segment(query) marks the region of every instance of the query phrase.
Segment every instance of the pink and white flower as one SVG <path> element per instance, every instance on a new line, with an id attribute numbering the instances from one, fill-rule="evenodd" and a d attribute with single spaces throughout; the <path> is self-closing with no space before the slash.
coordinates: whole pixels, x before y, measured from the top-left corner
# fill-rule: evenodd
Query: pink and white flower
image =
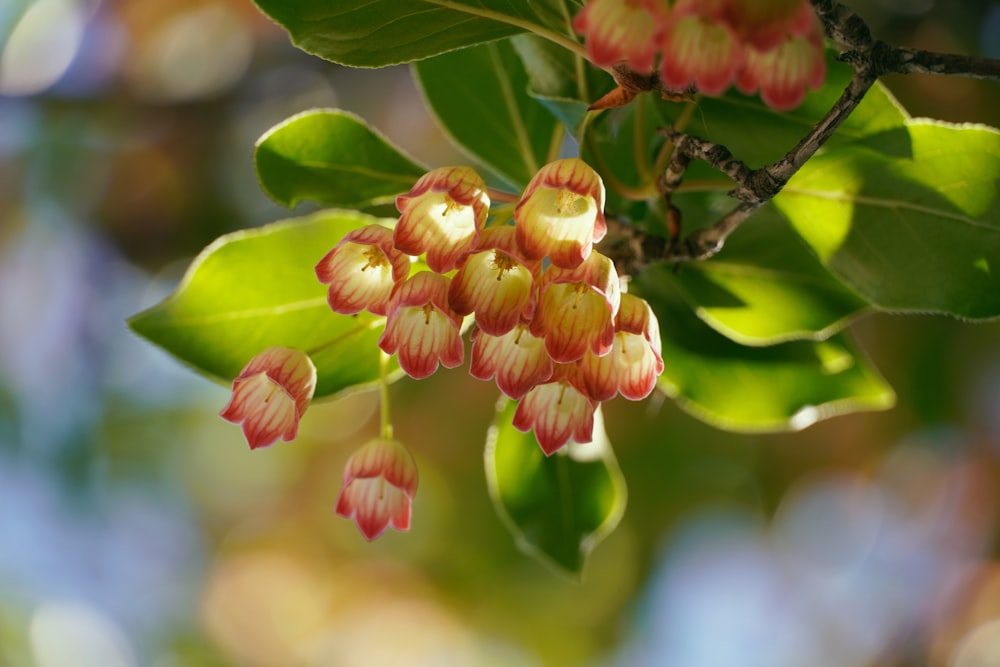
<path id="1" fill-rule="evenodd" d="M 499 336 L 493 336 L 480 329 L 473 330 L 470 375 L 481 380 L 488 380 L 495 377 L 497 385 L 504 394 L 513 399 L 520 399 L 534 386 L 550 379 L 552 375 L 553 363 L 545 347 L 544 340 L 531 335 L 526 324 L 520 323 L 508 332 Z"/>
<path id="2" fill-rule="evenodd" d="M 669 88 L 683 90 L 693 85 L 698 91 L 710 95 L 718 95 L 724 92 L 733 81 L 744 59 L 742 42 L 735 30 L 724 18 L 725 2 L 700 0 L 680 0 L 673 8 L 662 35 L 661 45 L 663 53 L 660 71 L 661 80 Z"/>
<path id="3" fill-rule="evenodd" d="M 592 63 L 600 67 L 611 67 L 623 62 L 636 72 L 647 73 L 653 72 L 655 55 L 658 48 L 657 39 L 669 8 L 665 0 L 590 0 L 576 16 L 573 22 L 574 29 L 585 36 L 586 49 Z"/>
<path id="4" fill-rule="evenodd" d="M 448 301 L 449 279 L 442 275 L 426 271 L 415 274 L 396 287 L 389 301 L 386 328 L 379 341 L 379 347 L 388 354 L 398 354 L 399 365 L 407 374 L 416 379 L 428 377 L 436 371 L 439 363 L 447 368 L 459 367 L 464 359 L 464 349 L 460 335 L 462 316 L 453 310 Z"/>
<path id="5" fill-rule="evenodd" d="M 483 231 L 476 251 L 469 256 L 453 278 L 449 290 L 449 302 L 455 311 L 463 315 L 474 313 L 477 325 L 490 335 L 499 336 L 511 331 L 522 318 L 530 318 L 534 308 L 533 284 L 535 275 L 539 270 L 539 262 L 522 259 L 515 240 L 515 228 L 507 226 L 489 228 Z"/>
<path id="6" fill-rule="evenodd" d="M 251 449 L 269 446 L 278 440 L 291 441 L 296 437 L 298 425 L 314 394 L 316 382 L 316 369 L 308 355 L 301 351 L 285 347 L 270 347 L 257 355 L 247 364 L 233 383 L 233 395 L 220 413 L 221 418 L 236 424 L 242 424 L 242 430 Z"/>
<path id="7" fill-rule="evenodd" d="M 580 363 L 582 383 L 590 397 L 597 401 L 609 400 L 619 393 L 630 400 L 641 400 L 652 392 L 663 369 L 660 334 L 658 322 L 654 312 L 647 302 L 639 297 L 623 293 L 616 321 L 615 341 L 610 352 L 601 358 L 589 352 Z"/>
<path id="8" fill-rule="evenodd" d="M 611 260 L 600 253 L 592 252 L 586 261 L 572 270 L 551 265 L 543 274 L 540 281 L 540 297 L 529 327 L 532 334 L 545 340 L 546 349 L 554 361 L 566 363 L 580 360 L 588 350 L 601 357 L 610 351 L 614 336 L 614 319 L 618 311 L 621 295 L 618 275 Z"/>
<path id="9" fill-rule="evenodd" d="M 374 314 L 385 316 L 389 297 L 394 286 L 406 278 L 410 269 L 410 261 L 408 256 L 393 246 L 393 231 L 389 228 L 373 224 L 351 231 L 319 261 L 314 270 L 321 283 L 329 284 L 328 303 L 334 312 L 350 315 L 366 310 Z"/>
<path id="10" fill-rule="evenodd" d="M 533 430 L 540 447 L 546 455 L 550 455 L 572 440 L 578 443 L 586 443 L 592 440 L 596 402 L 589 397 L 580 382 L 577 364 L 557 364 L 549 381 L 531 388 L 518 404 L 512 422 L 514 427 L 523 432 Z"/>
<path id="11" fill-rule="evenodd" d="M 410 526 L 412 500 L 416 491 L 418 480 L 417 467 L 411 454 L 405 446 L 396 440 L 373 439 L 352 454 L 347 463 L 343 475 L 343 486 L 336 504 L 336 514 L 353 519 L 366 539 L 370 541 L 380 536 L 389 525 L 400 531 L 407 531 Z"/>
<path id="12" fill-rule="evenodd" d="M 401 214 L 394 232 L 394 244 L 398 250 L 414 256 L 426 253 L 427 265 L 435 272 L 444 273 L 454 269 L 464 255 L 474 247 L 487 219 L 490 201 L 484 180 L 471 167 L 446 167 L 433 170 L 420 178 L 409 192 L 396 198 L 396 205 Z"/>
<path id="13" fill-rule="evenodd" d="M 515 208 L 516 242 L 526 259 L 539 260 L 547 256 L 553 265 L 565 268 L 573 268 L 579 265 L 590 255 L 593 243 L 597 243 L 605 236 L 607 229 L 604 213 L 605 189 L 602 179 L 589 165 L 577 158 L 568 158 L 549 163 L 540 169 L 529 183 Z"/>

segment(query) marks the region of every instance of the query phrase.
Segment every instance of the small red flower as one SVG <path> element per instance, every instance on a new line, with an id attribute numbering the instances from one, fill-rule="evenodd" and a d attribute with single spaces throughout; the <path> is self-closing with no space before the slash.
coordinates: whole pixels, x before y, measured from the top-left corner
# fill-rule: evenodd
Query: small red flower
<path id="1" fill-rule="evenodd" d="M 230 400 L 220 413 L 221 418 L 236 424 L 242 423 L 242 429 L 251 449 L 269 446 L 278 440 L 291 441 L 296 437 L 299 420 L 311 401 L 316 386 L 316 370 L 308 355 L 298 350 L 284 347 L 271 347 L 258 354 L 250 361 L 233 382 L 233 393 Z"/>
<path id="2" fill-rule="evenodd" d="M 774 110 L 785 111 L 794 108 L 802 102 L 807 89 L 819 89 L 825 80 L 825 65 L 822 26 L 807 2 L 789 32 L 770 50 L 764 51 L 751 47 L 747 49 L 746 60 L 736 80 L 737 87 L 746 94 L 752 94 L 759 88 L 762 100 Z"/>
<path id="3" fill-rule="evenodd" d="M 582 359 L 587 349 L 601 357 L 609 352 L 614 336 L 614 319 L 618 311 L 620 299 L 619 279 L 612 261 L 600 253 L 594 252 L 575 269 L 565 269 L 551 265 L 540 278 L 540 296 L 530 328 L 532 334 L 545 340 L 546 349 L 554 361 L 566 363 Z"/>
<path id="4" fill-rule="evenodd" d="M 515 228 L 508 226 L 489 228 L 483 231 L 476 252 L 470 255 L 452 280 L 449 290 L 449 302 L 456 312 L 466 315 L 474 312 L 477 325 L 484 331 L 495 336 L 503 335 L 513 329 L 522 318 L 530 318 L 534 307 L 533 288 L 534 276 L 538 271 L 538 262 L 523 259 L 515 241 Z"/>
<path id="5" fill-rule="evenodd" d="M 470 365 L 470 375 L 481 380 L 489 380 L 495 376 L 497 385 L 504 394 L 513 399 L 519 399 L 534 386 L 551 378 L 553 365 L 543 340 L 532 335 L 525 324 L 518 324 L 510 331 L 500 336 L 492 336 L 477 328 L 472 334 L 472 357 Z"/>
<path id="6" fill-rule="evenodd" d="M 453 270 L 465 254 L 473 248 L 488 216 L 490 201 L 483 179 L 470 167 L 446 167 L 433 170 L 420 178 L 409 192 L 396 198 L 396 205 L 401 214 L 394 232 L 394 244 L 397 249 L 410 255 L 426 254 L 427 265 L 435 272 L 444 273 Z"/>
<path id="7" fill-rule="evenodd" d="M 702 0 L 680 0 L 673 8 L 664 31 L 661 44 L 663 53 L 660 75 L 663 83 L 669 88 L 682 90 L 694 85 L 697 90 L 708 95 L 720 95 L 732 82 L 744 60 L 742 43 L 735 31 L 722 17 L 724 6 L 719 2 L 706 2 Z"/>
<path id="8" fill-rule="evenodd" d="M 366 539 L 370 541 L 380 536 L 390 524 L 399 531 L 406 531 L 410 528 L 411 505 L 417 487 L 418 477 L 415 461 L 405 446 L 394 440 L 375 439 L 370 441 L 353 453 L 346 464 L 343 476 L 343 487 L 338 498 L 335 511 L 340 516 L 353 519 Z"/>
<path id="9" fill-rule="evenodd" d="M 598 401 L 609 400 L 618 393 L 631 400 L 641 400 L 651 393 L 664 366 L 662 357 L 659 327 L 655 314 L 645 300 L 630 294 L 623 294 L 616 322 L 615 340 L 610 352 L 601 358 L 589 352 L 580 363 L 582 382 L 590 398 Z"/>
<path id="10" fill-rule="evenodd" d="M 663 0 L 590 0 L 572 21 L 574 29 L 585 36 L 586 46 L 591 62 L 600 67 L 609 67 L 625 62 L 633 70 L 644 73 L 653 72 L 654 60 L 658 46 L 657 39 L 669 8 Z"/>
<path id="11" fill-rule="evenodd" d="M 398 353 L 400 367 L 413 378 L 420 379 L 427 377 L 436 371 L 439 363 L 449 369 L 461 365 L 464 358 L 464 350 L 460 335 L 462 316 L 455 312 L 448 303 L 449 279 L 442 275 L 422 270 L 394 288 L 388 307 L 386 328 L 379 341 L 379 347 L 388 354 Z"/>
<path id="12" fill-rule="evenodd" d="M 552 378 L 548 382 L 534 386 L 518 404 L 513 419 L 513 426 L 524 433 L 532 429 L 540 446 L 546 455 L 551 455 L 572 439 L 578 443 L 591 442 L 594 424 L 594 415 L 597 405 L 587 394 L 580 382 L 577 364 L 556 364 Z"/>
<path id="13" fill-rule="evenodd" d="M 764 2 L 757 0 L 729 0 L 725 14 L 731 26 L 740 34 L 744 41 L 757 50 L 766 51 L 775 47 L 789 35 L 805 35 L 809 30 L 810 24 L 809 15 L 813 14 L 809 0 L 768 0 Z"/>
<path id="14" fill-rule="evenodd" d="M 379 225 L 369 225 L 350 232 L 318 262 L 315 268 L 316 274 L 321 283 L 329 284 L 328 303 L 334 312 L 350 315 L 366 310 L 378 315 L 385 315 L 389 297 L 394 285 L 406 278 L 410 268 L 410 261 L 407 255 L 393 247 L 393 230 Z"/>
<path id="15" fill-rule="evenodd" d="M 516 241 L 526 259 L 539 260 L 547 255 L 552 264 L 565 268 L 575 268 L 590 255 L 593 243 L 599 242 L 606 235 L 607 227 L 603 211 L 605 200 L 605 188 L 598 173 L 579 158 L 568 158 L 547 164 L 531 179 L 515 209 Z"/>

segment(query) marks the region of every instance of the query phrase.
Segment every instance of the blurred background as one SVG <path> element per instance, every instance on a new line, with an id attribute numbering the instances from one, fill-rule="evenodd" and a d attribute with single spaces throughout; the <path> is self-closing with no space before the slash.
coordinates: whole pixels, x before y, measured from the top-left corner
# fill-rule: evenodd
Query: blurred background
<path id="1" fill-rule="evenodd" d="M 257 188 L 251 159 L 254 140 L 272 125 L 309 106 L 339 107 L 356 112 L 416 157 L 434 167 L 462 161 L 424 112 L 406 67 L 354 72 L 302 54 L 246 0 L 0 0 L 0 667 L 435 666 L 528 666 L 841 667 L 923 665 L 1000 666 L 1000 323 L 972 325 L 942 318 L 876 316 L 855 324 L 856 334 L 900 397 L 892 411 L 837 418 L 794 434 L 738 436 L 703 425 L 662 400 L 607 405 L 607 426 L 630 490 L 622 525 L 594 552 L 581 585 L 564 579 L 519 553 L 489 504 L 481 454 L 496 392 L 458 370 L 392 386 L 397 434 L 416 454 L 422 477 L 410 534 L 390 532 L 371 545 L 333 509 L 346 456 L 378 431 L 375 396 L 365 393 L 311 407 L 296 442 L 250 453 L 239 430 L 216 417 L 229 394 L 129 333 L 124 318 L 168 295 L 195 253 L 221 233 L 290 216 Z M 850 2 L 882 38 L 917 47 L 1000 57 L 1000 3 L 983 1 L 859 0 Z M 886 82 L 914 115 L 1000 125 L 1000 88 L 994 82 L 899 76 Z"/>

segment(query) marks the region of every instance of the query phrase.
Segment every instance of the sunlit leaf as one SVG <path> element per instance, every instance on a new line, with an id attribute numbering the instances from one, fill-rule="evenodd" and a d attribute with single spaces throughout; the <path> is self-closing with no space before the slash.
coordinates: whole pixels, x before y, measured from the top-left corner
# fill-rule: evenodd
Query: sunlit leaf
<path id="1" fill-rule="evenodd" d="M 264 191 L 279 203 L 291 207 L 304 200 L 335 207 L 360 207 L 393 202 L 396 195 L 408 191 L 427 169 L 413 161 L 358 117 L 340 110 L 318 109 L 297 114 L 272 128 L 258 140 L 254 156 L 258 177 Z"/>
<path id="2" fill-rule="evenodd" d="M 559 40 L 568 34 L 568 21 L 562 0 L 534 0 L 530 2 L 511 2 L 507 0 L 340 0 L 254 0 L 260 8 L 288 31 L 294 44 L 305 51 L 338 63 L 355 67 L 380 67 L 412 61 L 528 31 L 538 32 Z"/>
<path id="3" fill-rule="evenodd" d="M 765 347 L 745 347 L 715 331 L 697 317 L 683 299 L 667 266 L 644 272 L 636 281 L 636 290 L 650 302 L 660 322 L 665 369 L 658 383 L 658 387 L 694 416 L 723 429 L 746 432 L 776 431 L 801 429 L 821 419 L 855 411 L 884 409 L 894 405 L 894 393 L 860 352 L 841 334 L 824 341 L 793 341 Z"/>
<path id="4" fill-rule="evenodd" d="M 623 515 L 626 502 L 626 486 L 604 429 L 600 408 L 596 414 L 593 443 L 584 444 L 571 443 L 551 456 L 545 457 L 532 432 L 522 433 L 512 426 L 516 403 L 502 398 L 488 437 L 485 454 L 486 475 L 490 493 L 498 513 L 508 526 L 522 550 L 567 573 L 580 577 L 589 554 L 617 525 Z"/>
<path id="5" fill-rule="evenodd" d="M 267 347 L 277 345 L 292 347 L 308 352 L 318 369 L 316 397 L 329 395 L 379 379 L 379 350 L 376 344 L 382 330 L 381 319 L 369 315 L 345 316 L 332 313 L 326 301 L 326 288 L 314 275 L 314 264 L 349 231 L 379 220 L 353 211 L 325 211 L 309 217 L 279 222 L 260 228 L 236 232 L 217 239 L 196 258 L 173 294 L 157 305 L 131 318 L 128 325 L 138 334 L 160 346 L 186 364 L 216 380 L 228 384 L 254 355 Z"/>
<path id="6" fill-rule="evenodd" d="M 737 233 L 732 235 L 722 251 L 710 260 L 685 264 L 677 274 L 676 278 L 688 301 L 703 320 L 719 332 L 744 345 L 769 345 L 795 339 L 826 339 L 867 308 L 866 302 L 843 285 L 804 247 L 802 242 L 783 220 L 768 207 L 759 212 Z"/>
<path id="7" fill-rule="evenodd" d="M 980 126 L 957 126 L 927 121 L 911 121 L 906 127 L 874 136 L 856 145 L 838 147 L 809 161 L 774 202 L 827 267 L 873 304 L 887 310 L 944 313 L 971 319 L 1000 317 L 1000 131 Z"/>
<path id="8" fill-rule="evenodd" d="M 547 110 L 527 93 L 527 74 L 509 42 L 497 42 L 442 55 L 415 63 L 414 68 L 426 101 L 444 129 L 460 147 L 518 188 L 522 188 L 548 160 L 553 148 L 558 149 L 563 132 L 556 133 L 558 122 Z"/>

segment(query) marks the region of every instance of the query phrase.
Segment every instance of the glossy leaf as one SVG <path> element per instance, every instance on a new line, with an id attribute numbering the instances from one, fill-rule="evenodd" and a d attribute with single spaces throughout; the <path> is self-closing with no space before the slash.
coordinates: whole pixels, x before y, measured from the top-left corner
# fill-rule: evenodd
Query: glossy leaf
<path id="1" fill-rule="evenodd" d="M 498 405 L 496 419 L 489 432 L 485 453 L 486 476 L 491 497 L 499 514 L 513 534 L 521 550 L 564 572 L 580 577 L 588 555 L 617 525 L 623 515 L 626 502 L 626 486 L 604 429 L 600 408 L 595 416 L 594 441 L 581 445 L 572 442 L 551 456 L 546 457 L 532 433 L 522 433 L 511 425 L 517 403 L 502 398 Z"/>
<path id="2" fill-rule="evenodd" d="M 1000 132 L 991 128 L 913 121 L 903 128 L 881 134 L 852 146 L 844 146 L 815 157 L 800 170 L 774 202 L 825 265 L 873 304 L 887 310 L 944 313 L 971 319 L 1000 317 Z"/>
<path id="3" fill-rule="evenodd" d="M 865 358 L 842 334 L 823 341 L 793 341 L 765 347 L 742 346 L 710 328 L 693 313 L 679 292 L 668 267 L 658 267 L 642 274 L 635 282 L 635 291 L 647 299 L 657 314 L 660 323 L 665 369 L 658 383 L 659 388 L 691 414 L 719 428 L 743 432 L 798 430 L 822 419 L 855 411 L 885 409 L 894 405 L 894 393 Z"/>
<path id="4" fill-rule="evenodd" d="M 131 318 L 128 325 L 138 334 L 160 346 L 186 364 L 220 382 L 228 385 L 253 356 L 268 346 L 281 345 L 308 351 L 318 370 L 316 397 L 329 395 L 379 379 L 379 350 L 376 343 L 382 331 L 381 320 L 365 313 L 353 317 L 333 314 L 326 301 L 326 287 L 314 276 L 315 263 L 349 231 L 378 220 L 353 211 L 325 211 L 309 217 L 285 221 L 220 237 L 196 258 L 173 294 L 157 305 Z"/>
<path id="5" fill-rule="evenodd" d="M 795 339 L 825 339 L 842 328 L 853 318 L 866 310 L 866 302 L 843 285 L 804 247 L 802 241 L 769 206 L 760 211 L 728 240 L 723 250 L 708 261 L 687 263 L 678 271 L 676 278 L 688 301 L 702 320 L 731 339 L 745 345 L 769 345 Z"/>
<path id="6" fill-rule="evenodd" d="M 527 92 L 528 79 L 524 68 L 509 42 L 496 42 L 442 55 L 416 63 L 414 69 L 427 103 L 440 122 L 442 129 L 449 134 L 458 146 L 516 187 L 522 188 L 550 158 L 553 147 L 557 150 L 562 137 L 561 127 L 553 116 Z"/>
<path id="7" fill-rule="evenodd" d="M 294 44 L 305 51 L 340 64 L 356 67 L 380 67 L 417 60 L 527 31 L 541 32 L 557 39 L 565 37 L 568 23 L 560 0 L 534 0 L 530 2 L 510 2 L 506 0 L 340 0 L 254 0 L 260 9 L 287 30 Z"/>
<path id="8" fill-rule="evenodd" d="M 320 109 L 300 113 L 273 127 L 258 140 L 254 156 L 258 176 L 262 189 L 278 203 L 291 207 L 304 200 L 335 207 L 360 207 L 393 202 L 396 195 L 408 191 L 428 169 L 416 163 L 358 117 L 340 110 Z"/>

